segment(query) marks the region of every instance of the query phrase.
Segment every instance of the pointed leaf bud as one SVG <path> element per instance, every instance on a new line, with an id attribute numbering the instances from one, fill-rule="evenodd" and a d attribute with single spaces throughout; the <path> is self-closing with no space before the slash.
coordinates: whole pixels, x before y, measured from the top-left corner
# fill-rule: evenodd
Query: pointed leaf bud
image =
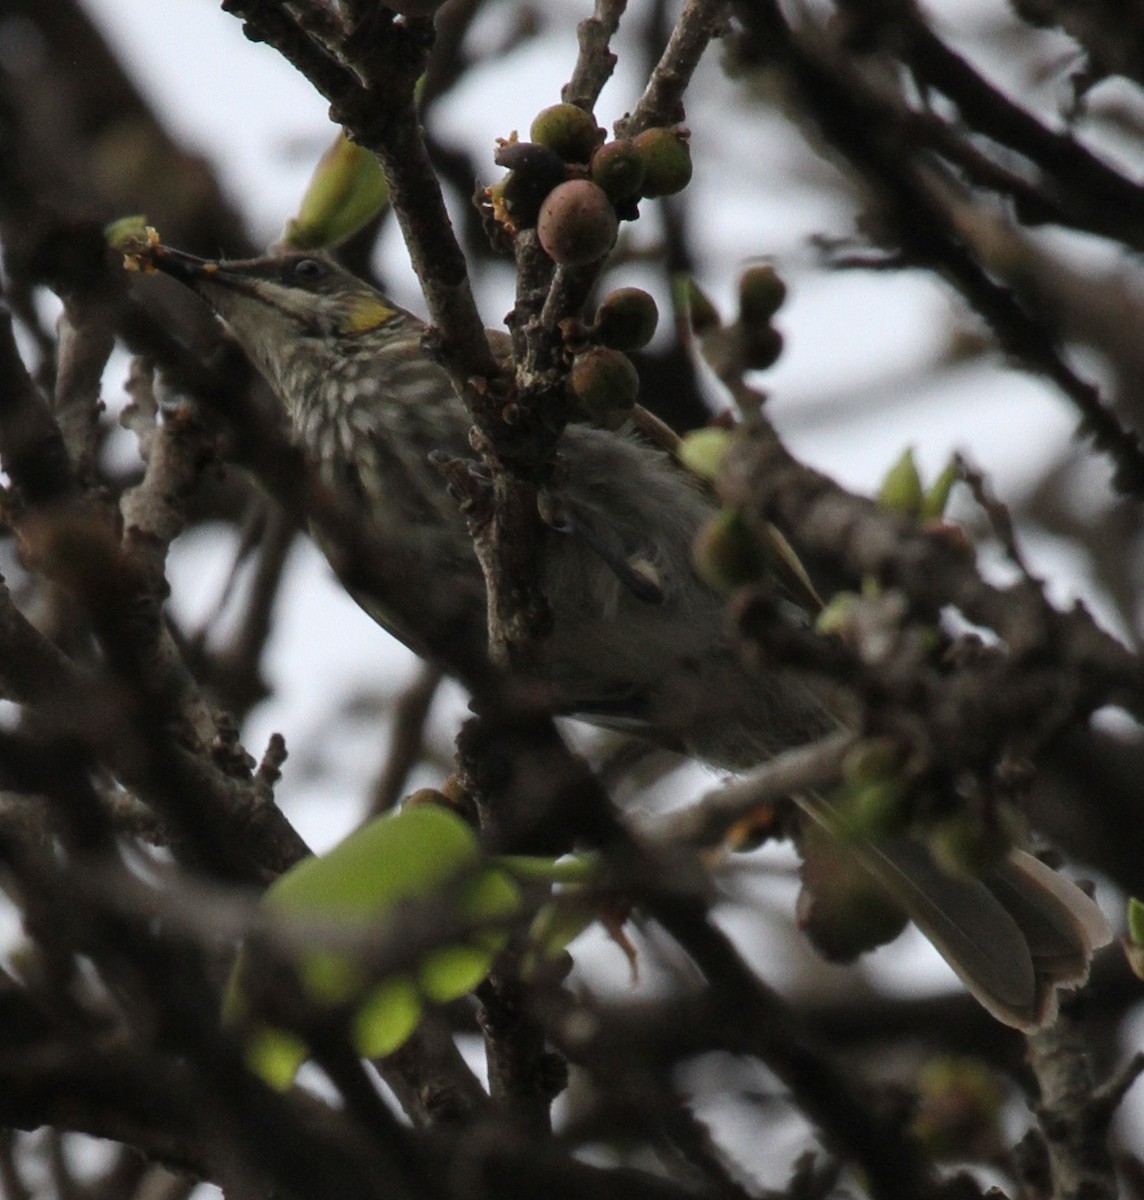
<path id="1" fill-rule="evenodd" d="M 921 482 L 912 447 L 907 447 L 886 474 L 878 491 L 877 504 L 884 510 L 910 516 L 917 515 L 921 507 L 923 495 Z"/>
<path id="2" fill-rule="evenodd" d="M 372 152 L 350 141 L 344 133 L 340 133 L 319 161 L 295 218 L 288 221 L 283 239 L 285 245 L 294 249 L 316 249 L 335 246 L 345 241 L 379 213 L 388 202 L 388 188 L 379 162 Z"/>
<path id="3" fill-rule="evenodd" d="M 944 515 L 953 486 L 960 480 L 961 474 L 955 457 L 946 466 L 939 475 L 937 479 L 926 492 L 920 504 L 919 516 L 925 522 L 938 520 Z"/>

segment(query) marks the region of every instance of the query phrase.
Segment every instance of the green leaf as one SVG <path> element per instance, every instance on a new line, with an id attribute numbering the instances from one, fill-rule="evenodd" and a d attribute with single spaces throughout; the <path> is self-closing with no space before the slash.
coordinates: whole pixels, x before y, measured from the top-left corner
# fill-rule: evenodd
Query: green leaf
<path id="1" fill-rule="evenodd" d="M 599 856 L 594 854 L 567 855 L 557 860 L 541 856 L 510 855 L 498 857 L 494 861 L 515 879 L 523 883 L 582 884 L 593 882 L 598 878 L 601 868 Z"/>
<path id="2" fill-rule="evenodd" d="M 262 903 L 271 913 L 347 928 L 375 928 L 391 918 L 397 905 L 452 889 L 458 919 L 482 926 L 461 942 L 432 949 L 411 972 L 371 982 L 368 961 L 359 961 L 353 953 L 316 945 L 298 953 L 294 962 L 303 988 L 317 1002 L 332 1007 L 357 1004 L 350 1031 L 357 1051 L 372 1058 L 393 1052 L 410 1036 L 420 1020 L 425 1002 L 446 1003 L 472 991 L 487 974 L 507 935 L 493 924 L 517 913 L 521 903 L 520 885 L 502 865 L 482 867 L 480 847 L 473 829 L 455 813 L 434 805 L 421 805 L 368 822 L 323 856 L 304 860 L 269 888 Z M 294 1035 L 258 1024 L 250 1038 L 251 1067 L 276 1086 L 286 1086 L 306 1056 L 308 1048 Z M 250 956 L 243 950 L 238 956 L 224 1002 L 224 1021 L 245 1025 L 256 1019 L 243 986 L 244 973 L 250 970 Z"/>
<path id="3" fill-rule="evenodd" d="M 333 1005 L 349 1001 L 361 993 L 368 982 L 362 969 L 345 954 L 326 950 L 318 950 L 301 955 L 298 964 L 299 975 L 305 990 L 317 1000 Z"/>
<path id="4" fill-rule="evenodd" d="M 417 985 L 409 976 L 403 975 L 386 980 L 370 991 L 354 1014 L 352 1025 L 353 1044 L 360 1054 L 369 1058 L 383 1057 L 398 1049 L 413 1033 L 420 1021 L 423 1008 Z"/>
<path id="5" fill-rule="evenodd" d="M 1128 903 L 1128 911 L 1127 916 L 1128 932 L 1130 940 L 1137 945 L 1144 946 L 1144 903 L 1134 897 L 1130 897 Z"/>
<path id="6" fill-rule="evenodd" d="M 245 1050 L 247 1064 L 250 1069 L 276 1090 L 284 1091 L 291 1085 L 302 1064 L 310 1053 L 304 1041 L 296 1035 L 268 1027 L 260 1027 L 252 1032 L 247 1039 Z"/>
<path id="7" fill-rule="evenodd" d="M 515 881 L 504 870 L 492 869 L 482 873 L 467 884 L 463 890 L 459 902 L 461 914 L 475 922 L 490 923 L 510 917 L 519 910 L 521 899 L 520 891 Z M 486 943 L 490 934 L 495 934 L 495 930 L 478 930 L 475 935 L 478 941 Z M 502 940 L 497 934 L 495 940 Z"/>
<path id="8" fill-rule="evenodd" d="M 376 819 L 350 835 L 326 855 L 304 861 L 274 884 L 263 901 L 269 909 L 290 915 L 331 919 L 353 926 L 375 926 L 384 921 L 397 903 L 431 894 L 477 864 L 481 852 L 473 830 L 456 814 L 435 805 L 423 805 Z M 304 985 L 315 998 L 331 1004 L 352 1001 L 368 984 L 364 969 L 349 954 L 320 949 L 300 957 L 298 967 Z M 508 914 L 519 904 L 519 891 L 507 880 L 499 885 L 483 882 L 484 874 L 464 887 L 458 901 L 460 915 L 478 920 Z M 452 999 L 476 985 L 471 983 L 447 998 Z M 484 954 L 486 973 L 492 954 Z M 486 895 L 490 886 L 496 894 L 493 899 Z"/>
<path id="9" fill-rule="evenodd" d="M 421 992 L 427 1000 L 440 1004 L 448 1003 L 473 991 L 487 976 L 499 946 L 493 949 L 476 945 L 462 945 L 458 944 L 432 951 L 425 955 L 420 964 L 417 977 Z"/>
<path id="10" fill-rule="evenodd" d="M 281 877 L 267 892 L 264 902 L 269 909 L 289 915 L 377 920 L 403 900 L 429 895 L 479 861 L 480 851 L 475 833 L 461 818 L 441 807 L 426 805 L 377 818 L 358 829 L 326 854 L 305 860 Z"/>
<path id="11" fill-rule="evenodd" d="M 452 945 L 429 952 L 420 962 L 418 979 L 423 995 L 434 1003 L 447 1003 L 471 992 L 487 975 L 496 956 L 504 946 L 506 933 L 492 926 L 475 930 L 469 943 Z M 517 884 L 502 870 L 490 870 L 482 873 L 465 886 L 459 899 L 459 911 L 465 918 L 482 923 L 509 917 L 520 909 L 521 897 Z"/>
<path id="12" fill-rule="evenodd" d="M 332 146 L 324 153 L 317 166 L 301 203 L 297 217 L 288 222 L 284 242 L 292 248 L 301 250 L 328 248 L 344 242 L 381 211 L 388 202 L 388 189 L 380 164 L 373 153 L 351 142 L 341 131 Z"/>
<path id="13" fill-rule="evenodd" d="M 529 960 L 537 965 L 542 962 L 554 960 L 574 940 L 597 919 L 597 905 L 570 899 L 564 894 L 551 903 L 542 907 L 534 918 L 529 930 Z"/>
<path id="14" fill-rule="evenodd" d="M 951 460 L 926 492 L 922 500 L 919 515 L 923 521 L 936 520 L 944 515 L 953 486 L 962 477 L 956 460 Z"/>
<path id="15" fill-rule="evenodd" d="M 908 447 L 887 472 L 880 487 L 877 498 L 878 506 L 887 511 L 916 516 L 920 511 L 923 498 L 922 484 L 915 460 L 912 447 Z"/>

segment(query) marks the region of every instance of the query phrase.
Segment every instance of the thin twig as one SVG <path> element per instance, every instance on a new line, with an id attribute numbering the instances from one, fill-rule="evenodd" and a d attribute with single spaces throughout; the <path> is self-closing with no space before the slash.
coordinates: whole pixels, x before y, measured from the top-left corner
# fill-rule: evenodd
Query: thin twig
<path id="1" fill-rule="evenodd" d="M 53 409 L 78 478 L 89 479 L 94 468 L 99 418 L 102 407 L 100 389 L 103 372 L 114 345 L 113 319 L 114 312 L 106 297 L 97 296 L 69 297 L 58 324 L 57 366 Z"/>
<path id="2" fill-rule="evenodd" d="M 592 113 L 601 91 L 612 74 L 617 58 L 610 48 L 610 41 L 616 32 L 628 0 L 596 0 L 593 16 L 580 22 L 577 28 L 579 54 L 569 82 L 562 87 L 561 98 L 565 103 L 573 103 Z"/>
<path id="3" fill-rule="evenodd" d="M 727 15 L 727 0 L 687 0 L 664 51 L 651 76 L 644 92 L 631 115 L 616 123 L 616 136 L 631 137 L 648 128 L 676 124 L 684 119 L 683 96 L 694 72 L 709 42 L 719 31 Z"/>
<path id="4" fill-rule="evenodd" d="M 420 759 L 424 748 L 425 723 L 443 678 L 442 670 L 425 663 L 412 683 L 398 698 L 392 708 L 393 724 L 384 766 L 371 791 L 369 810 L 373 816 L 393 809 L 401 798 L 410 772 Z"/>
<path id="5" fill-rule="evenodd" d="M 881 24 L 920 84 L 944 94 L 956 104 L 962 120 L 997 143 L 1012 148 L 1037 165 L 1051 182 L 1052 189 L 1068 206 L 1102 223 L 1105 231 L 1139 250 L 1144 244 L 1144 188 L 1124 176 L 1067 133 L 1050 129 L 977 72 L 966 59 L 944 43 L 926 22 L 913 0 L 879 0 L 874 6 L 849 0 L 841 7 L 854 9 L 860 20 Z"/>
<path id="6" fill-rule="evenodd" d="M 806 110 L 832 145 L 843 154 L 874 188 L 881 205 L 880 218 L 892 224 L 907 260 L 941 272 L 966 298 L 989 325 L 1003 349 L 1030 370 L 1046 378 L 1068 396 L 1082 416 L 1082 428 L 1114 462 L 1117 487 L 1144 496 L 1144 451 L 1136 434 L 1120 423 L 1097 389 L 1070 366 L 1052 332 L 1029 313 L 1012 290 L 994 279 L 967 241 L 965 228 L 976 206 L 948 173 L 930 169 L 910 155 L 904 136 L 907 119 L 904 102 L 874 89 L 819 29 L 793 29 L 774 0 L 748 4 L 739 0 L 735 7 L 748 34 L 739 44 L 745 58 L 771 64 L 778 60 L 785 66 Z"/>
<path id="7" fill-rule="evenodd" d="M 376 153 L 385 171 L 391 202 L 402 229 L 413 266 L 422 285 L 431 320 L 440 334 L 443 361 L 460 387 L 471 377 L 494 377 L 498 374 L 469 285 L 464 256 L 457 242 L 422 136 L 414 95 L 415 84 L 423 71 L 432 25 L 419 17 L 397 25 L 375 9 L 368 29 L 356 30 L 337 46 L 337 58 L 320 45 L 274 0 L 225 0 L 224 9 L 244 19 L 247 35 L 272 45 L 306 77 L 331 104 L 331 115 L 357 142 Z"/>
<path id="8" fill-rule="evenodd" d="M 844 758 L 855 742 L 854 735 L 848 732 L 834 734 L 808 745 L 785 751 L 722 787 L 708 792 L 694 805 L 673 812 L 657 820 L 643 832 L 657 841 L 702 847 L 717 844 L 733 826 L 760 808 L 804 790 L 824 787 L 838 779 Z"/>
<path id="9" fill-rule="evenodd" d="M 1109 1142 L 1110 1124 L 1124 1093 L 1144 1067 L 1144 1056 L 1139 1055 L 1117 1085 L 1103 1093 L 1096 1087 L 1088 1046 L 1089 1038 L 1083 1018 L 1083 1002 L 1064 1004 L 1056 1021 L 1047 1028 L 1028 1037 L 1030 1061 L 1041 1089 L 1037 1115 L 1052 1171 L 1054 1200 L 1115 1200 L 1118 1193 L 1116 1172 Z"/>
<path id="10" fill-rule="evenodd" d="M 963 455 L 958 454 L 956 460 L 960 476 L 970 490 L 977 504 L 984 514 L 1004 553 L 1025 579 L 1031 581 L 1033 577 L 1019 544 L 1011 513 L 1008 508 L 993 492 L 983 472 L 971 465 Z"/>
<path id="11" fill-rule="evenodd" d="M 269 691 L 262 669 L 262 657 L 272 630 L 273 611 L 278 600 L 288 556 L 297 536 L 297 524 L 277 504 L 262 502 L 264 518 L 254 571 L 246 595 L 246 605 L 237 629 L 227 643 L 212 655 L 208 670 L 227 707 L 240 720 L 255 703 L 265 698 Z"/>
<path id="12" fill-rule="evenodd" d="M 136 359 L 128 386 L 135 402 L 126 412 L 139 433 L 147 464 L 142 482 L 124 492 L 119 505 L 123 523 L 123 545 L 135 571 L 139 594 L 158 598 L 167 595 L 165 568 L 168 547 L 186 525 L 185 504 L 214 446 L 190 404 L 170 408 L 158 424 L 150 370 Z M 190 672 L 165 620 L 152 624 L 150 677 L 166 694 L 177 696 L 180 712 L 202 747 L 215 747 L 225 736 L 223 727 Z"/>
<path id="13" fill-rule="evenodd" d="M 571 1019 L 555 1026 L 557 1041 L 575 1063 L 607 1062 L 613 1070 L 617 1061 L 637 1062 L 645 1072 L 659 1063 L 672 1064 L 719 1044 L 721 1049 L 757 1056 L 783 1083 L 802 1112 L 817 1126 L 833 1153 L 862 1167 L 871 1195 L 879 1200 L 937 1200 L 943 1189 L 926 1157 L 900 1121 L 882 1112 L 848 1070 L 808 1030 L 795 1012 L 750 971 L 729 940 L 710 920 L 701 901 L 683 893 L 680 871 L 673 874 L 678 889 L 669 895 L 661 893 L 648 902 L 651 913 L 681 945 L 705 976 L 708 986 L 698 995 L 618 1010 L 616 1005 L 595 1016 L 596 1006 L 588 1006 L 588 1020 Z"/>
<path id="14" fill-rule="evenodd" d="M 1041 587 L 1026 579 L 1005 589 L 987 583 L 962 545 L 930 534 L 878 509 L 873 502 L 845 491 L 824 476 L 796 462 L 766 423 L 755 421 L 750 438 L 737 439 L 727 458 L 719 490 L 727 503 L 744 508 L 784 529 L 798 529 L 800 545 L 807 553 L 840 564 L 850 578 L 875 577 L 908 595 L 918 618 L 936 623 L 947 604 L 957 606 L 970 620 L 995 630 L 1006 644 L 1013 664 L 1054 665 L 1058 674 L 1054 692 L 1069 696 L 1073 719 L 1107 703 L 1121 703 L 1144 716 L 1141 685 L 1144 680 L 1144 664 L 1098 626 L 1082 606 L 1061 613 L 1050 604 Z M 1055 711 L 1055 697 L 1032 694 L 1025 699 Z"/>

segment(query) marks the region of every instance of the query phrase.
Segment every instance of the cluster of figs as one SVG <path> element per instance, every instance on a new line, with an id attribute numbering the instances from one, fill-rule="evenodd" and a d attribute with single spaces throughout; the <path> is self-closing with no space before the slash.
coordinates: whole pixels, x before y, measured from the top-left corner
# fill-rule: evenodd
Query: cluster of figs
<path id="1" fill-rule="evenodd" d="M 510 234 L 534 227 L 542 249 L 559 266 L 573 268 L 595 263 L 610 251 L 617 238 L 619 221 L 636 219 L 639 200 L 673 194 L 685 188 L 693 169 L 685 129 L 652 127 L 633 136 L 608 141 L 592 114 L 574 104 L 560 103 L 541 110 L 532 123 L 528 142 L 513 137 L 500 145 L 495 161 L 509 172 L 487 192 L 496 221 Z M 619 422 L 636 401 L 638 373 L 624 352 L 641 349 L 652 339 L 659 316 L 652 296 L 637 288 L 622 288 L 609 294 L 601 304 L 583 346 L 573 354 L 570 384 L 584 417 L 610 426 Z"/>

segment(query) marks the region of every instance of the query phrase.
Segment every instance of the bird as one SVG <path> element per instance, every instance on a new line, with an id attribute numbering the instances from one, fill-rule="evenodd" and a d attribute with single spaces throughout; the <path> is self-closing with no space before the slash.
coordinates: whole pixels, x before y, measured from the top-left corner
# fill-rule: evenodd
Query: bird
<path id="1" fill-rule="evenodd" d="M 739 771 L 839 729 L 840 721 L 822 697 L 792 671 L 747 668 L 727 634 L 725 598 L 701 579 L 692 560 L 694 539 L 717 511 L 714 500 L 662 446 L 636 432 L 573 423 L 559 437 L 557 481 L 542 499 L 545 518 L 542 584 L 551 607 L 551 635 L 544 639 L 539 665 L 558 708 L 599 724 L 630 728 L 717 767 Z M 445 588 L 473 609 L 472 629 L 484 629 L 483 579 L 463 511 L 447 487 L 438 463 L 471 458 L 470 420 L 446 371 L 424 347 L 428 325 L 322 253 L 285 251 L 245 260 L 203 259 L 157 243 L 148 251 L 151 265 L 189 287 L 211 308 L 266 380 L 283 408 L 293 436 L 324 483 L 352 496 L 376 527 L 397 532 L 410 549 L 411 585 L 430 596 Z M 1085 981 L 1094 951 L 1112 938 L 1101 909 L 1079 887 L 1019 848 L 976 878 L 946 873 L 918 838 L 902 837 L 853 845 L 858 860 L 905 910 L 982 1005 L 1001 1022 L 1029 1033 L 1054 1019 L 1059 989 Z M 366 595 L 354 595 L 375 620 L 416 649 L 416 633 Z M 794 798 L 810 816 L 836 833 L 839 821 L 828 800 L 814 793 Z"/>

